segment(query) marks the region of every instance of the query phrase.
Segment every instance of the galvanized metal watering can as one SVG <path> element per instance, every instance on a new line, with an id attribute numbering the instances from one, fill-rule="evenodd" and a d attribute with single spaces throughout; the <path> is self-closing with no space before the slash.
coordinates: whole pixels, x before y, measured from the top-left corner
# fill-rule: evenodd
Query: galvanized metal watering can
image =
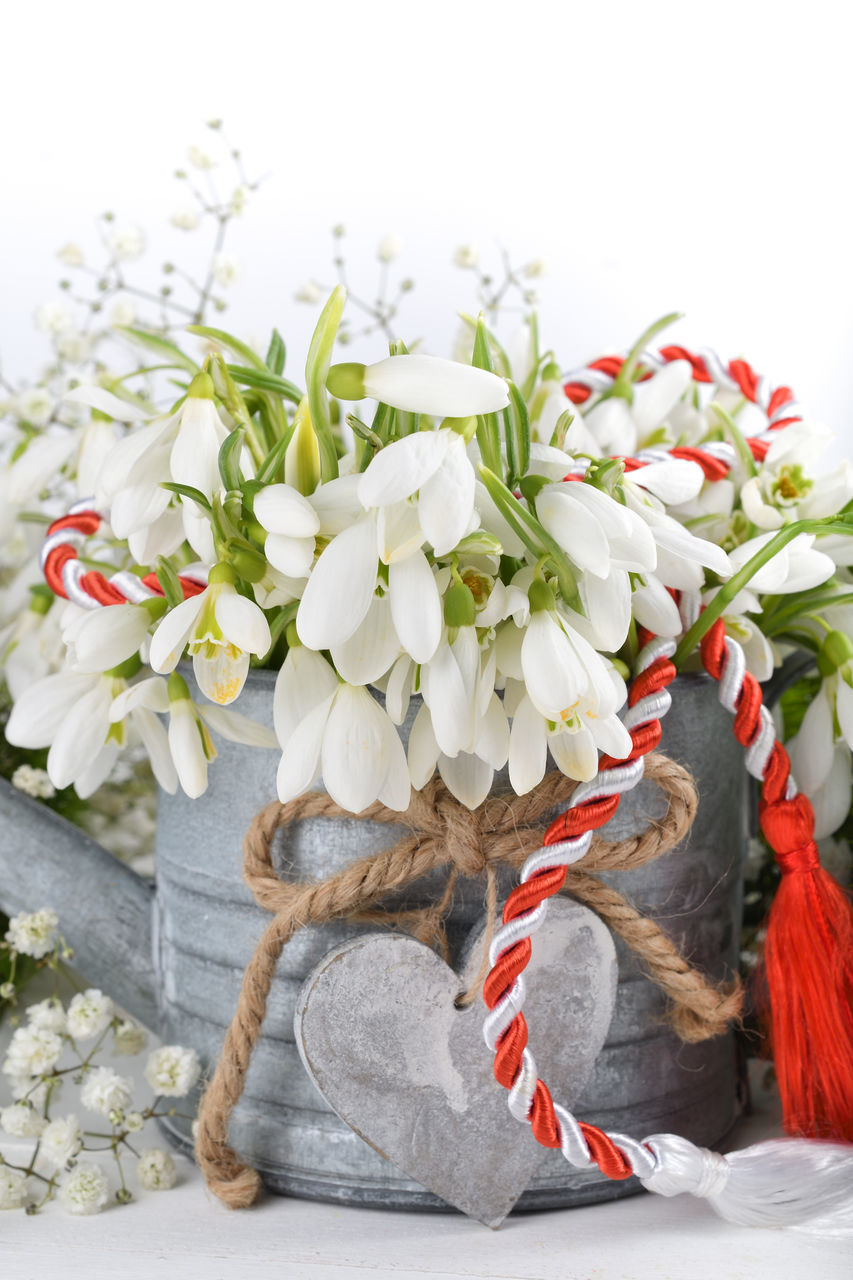
<path id="1" fill-rule="evenodd" d="M 158 813 L 156 885 L 140 878 L 73 826 L 4 783 L 0 784 L 0 904 L 8 912 L 51 906 L 57 910 L 80 972 L 166 1041 L 193 1046 L 207 1065 L 215 1063 L 236 1003 L 243 971 L 268 918 L 253 900 L 241 876 L 243 836 L 253 816 L 275 796 L 276 755 L 221 741 L 208 793 L 199 801 L 161 794 Z M 302 930 L 285 948 L 245 1091 L 231 1122 L 231 1143 L 263 1176 L 271 1190 L 313 1198 L 408 1208 L 443 1208 L 442 1201 L 399 1172 L 332 1112 L 303 1069 L 294 1039 L 294 1015 L 303 981 L 330 950 L 372 926 L 338 922 Z M 655 918 L 695 965 L 717 980 L 737 971 L 742 873 L 747 834 L 747 794 L 742 755 L 712 681 L 701 674 L 678 677 L 660 749 L 692 771 L 700 798 L 698 815 L 684 848 L 610 881 L 644 913 Z M 618 940 L 619 982 L 609 1035 L 575 1113 L 596 1126 L 638 1135 L 664 1131 L 682 1134 L 700 1145 L 715 1146 L 736 1121 L 736 1067 L 732 1033 L 697 1044 L 682 1044 L 664 1022 L 664 998 Z M 304 821 L 277 834 L 274 850 L 278 875 L 296 881 L 324 878 L 359 857 L 394 843 L 400 830 L 359 820 Z M 548 1152 L 518 1206 L 522 1208 L 557 1207 L 611 1198 L 637 1189 L 631 1184 L 571 1170 L 556 1152 Z M 653 783 L 647 780 L 626 796 L 605 835 L 621 840 L 662 817 L 667 804 Z M 483 884 L 461 881 L 446 922 L 452 959 L 483 912 Z M 241 711 L 271 725 L 274 672 L 253 671 L 241 697 Z M 417 882 L 406 895 L 405 906 L 426 906 L 439 898 L 444 884 L 437 875 Z M 164 1122 L 168 1136 L 178 1147 L 191 1150 L 190 1121 L 175 1118 Z M 508 871 L 501 888 L 512 887 Z"/>

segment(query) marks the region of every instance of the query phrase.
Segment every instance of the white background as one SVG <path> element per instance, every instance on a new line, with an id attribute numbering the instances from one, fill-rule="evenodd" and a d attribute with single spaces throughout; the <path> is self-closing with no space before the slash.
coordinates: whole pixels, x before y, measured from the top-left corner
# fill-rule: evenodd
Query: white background
<path id="1" fill-rule="evenodd" d="M 544 3 L 528 0 L 325 3 L 104 3 L 9 5 L 3 21 L 0 241 L 0 348 L 8 376 L 35 370 L 42 348 L 29 323 L 36 303 L 56 294 L 55 249 L 67 239 L 93 243 L 92 216 L 108 208 L 150 231 L 150 280 L 156 284 L 159 260 L 188 246 L 166 221 L 179 198 L 171 170 L 185 161 L 187 143 L 205 140 L 204 119 L 221 115 L 253 173 L 270 175 L 232 240 L 246 264 L 228 319 L 245 334 L 262 334 L 276 322 L 289 340 L 288 372 L 298 377 L 313 313 L 291 299 L 305 277 L 330 278 L 329 227 L 342 220 L 367 293 L 372 287 L 371 257 L 380 234 L 393 230 L 405 243 L 404 269 L 418 279 L 402 330 L 440 354 L 450 349 L 457 307 L 473 305 L 469 279 L 448 265 L 455 245 L 472 240 L 493 260 L 501 243 L 520 259 L 543 256 L 550 272 L 539 285 L 546 336 L 566 368 L 606 350 L 624 348 L 650 320 L 671 309 L 687 313 L 671 340 L 713 345 L 725 356 L 743 355 L 775 383 L 789 383 L 814 414 L 847 437 L 838 450 L 850 452 L 851 234 L 849 25 L 843 5 L 824 3 Z"/>

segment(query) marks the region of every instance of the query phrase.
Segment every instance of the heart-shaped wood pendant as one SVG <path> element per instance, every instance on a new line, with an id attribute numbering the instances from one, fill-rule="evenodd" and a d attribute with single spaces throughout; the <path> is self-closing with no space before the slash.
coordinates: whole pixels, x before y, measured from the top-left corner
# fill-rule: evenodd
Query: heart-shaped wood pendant
<path id="1" fill-rule="evenodd" d="M 295 1037 L 305 1068 L 331 1107 L 357 1134 L 409 1176 L 453 1206 L 492 1227 L 498 1227 L 531 1180 L 544 1154 L 527 1127 L 509 1115 L 505 1092 L 492 1077 L 493 1056 L 482 1039 L 483 1003 L 459 1011 L 454 999 L 474 981 L 479 968 L 485 922 L 473 931 L 458 975 L 430 948 L 404 934 L 368 934 L 330 951 L 303 984 L 294 1017 Z M 608 928 L 587 908 L 565 899 L 553 899 L 535 938 L 532 958 L 525 973 L 525 1015 L 535 1039 L 538 1069 L 561 1103 L 570 1106 L 582 1092 L 607 1033 L 615 997 L 618 964 Z"/>

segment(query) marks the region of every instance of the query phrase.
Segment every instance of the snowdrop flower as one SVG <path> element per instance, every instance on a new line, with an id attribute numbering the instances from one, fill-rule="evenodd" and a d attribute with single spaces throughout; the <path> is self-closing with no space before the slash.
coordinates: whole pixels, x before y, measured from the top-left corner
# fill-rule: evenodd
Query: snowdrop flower
<path id="1" fill-rule="evenodd" d="M 134 225 L 126 224 L 112 227 L 106 237 L 106 244 L 117 261 L 132 261 L 138 259 L 144 252 L 146 243 L 144 234 L 140 228 Z"/>
<path id="2" fill-rule="evenodd" d="M 63 628 L 63 640 L 68 651 L 69 663 L 73 670 L 93 674 L 111 670 L 136 655 L 147 638 L 152 616 L 148 609 L 141 605 L 129 604 L 117 604 L 94 610 L 66 610 Z"/>
<path id="3" fill-rule="evenodd" d="M 192 205 L 187 205 L 179 208 L 174 211 L 170 217 L 169 221 L 174 228 L 190 231 L 195 229 L 199 226 L 200 220 L 200 214 L 198 208 Z"/>
<path id="4" fill-rule="evenodd" d="M 24 1207 L 28 1194 L 28 1184 L 26 1174 L 22 1171 L 10 1168 L 5 1165 L 0 1165 L 0 1210 L 18 1209 Z"/>
<path id="5" fill-rule="evenodd" d="M 7 1055 L 3 1065 L 3 1073 L 13 1076 L 38 1076 L 52 1071 L 62 1052 L 62 1041 L 57 1033 L 30 1026 L 16 1028 L 9 1043 Z"/>
<path id="6" fill-rule="evenodd" d="M 682 624 L 678 608 L 672 596 L 653 574 L 648 574 L 638 579 L 631 596 L 630 605 L 634 617 L 638 623 L 659 637 L 676 637 L 681 635 Z"/>
<path id="7" fill-rule="evenodd" d="M 112 1000 L 98 989 L 90 988 L 73 996 L 68 1006 L 67 1015 L 67 1032 L 74 1039 L 89 1039 L 97 1037 L 107 1028 L 114 1014 Z"/>
<path id="8" fill-rule="evenodd" d="M 269 650 L 271 642 L 269 626 L 262 610 L 257 604 L 236 592 L 233 570 L 227 564 L 218 564 L 209 573 L 209 584 L 204 591 L 183 601 L 163 617 L 151 641 L 150 664 L 159 673 L 173 671 L 187 646 L 192 657 L 194 673 L 202 692 L 215 703 L 225 706 L 235 700 L 242 690 L 249 668 L 251 654 L 263 655 Z"/>
<path id="9" fill-rule="evenodd" d="M 4 1108 L 0 1109 L 0 1128 L 13 1137 L 22 1138 L 39 1137 L 48 1123 L 34 1107 L 25 1102 L 18 1102 Z"/>
<path id="10" fill-rule="evenodd" d="M 54 950 L 58 939 L 58 916 L 54 910 L 46 908 L 33 913 L 20 913 L 11 918 L 4 939 L 16 952 L 39 960 Z"/>
<path id="11" fill-rule="evenodd" d="M 583 415 L 586 426 L 598 443 L 598 452 L 602 455 L 629 456 L 635 453 L 639 443 L 664 422 L 692 381 L 692 369 L 688 361 L 676 360 L 667 364 L 650 378 L 632 385 L 632 397 L 630 401 L 618 394 L 600 400 Z"/>
<path id="12" fill-rule="evenodd" d="M 51 419 L 56 408 L 56 401 L 47 389 L 42 387 L 37 387 L 23 391 L 16 396 L 14 402 L 15 412 L 20 421 L 24 421 L 35 427 L 44 427 Z"/>
<path id="13" fill-rule="evenodd" d="M 380 262 L 387 264 L 399 257 L 402 251 L 402 243 L 398 236 L 389 234 L 382 237 L 377 247 L 377 257 Z"/>
<path id="14" fill-rule="evenodd" d="M 123 1113 L 131 1102 L 133 1095 L 133 1080 L 119 1075 L 113 1068 L 102 1066 L 89 1071 L 82 1087 L 80 1095 L 82 1105 L 89 1110 L 107 1117 L 113 1112 Z"/>
<path id="15" fill-rule="evenodd" d="M 307 650 L 296 658 L 292 649 L 277 679 L 274 706 L 276 731 L 283 750 L 277 776 L 278 797 L 284 802 L 310 789 L 322 775 L 324 787 L 335 801 L 350 812 L 359 813 L 378 798 L 391 809 L 402 811 L 409 807 L 410 787 L 405 754 L 394 724 L 367 689 L 342 683 L 322 656 Z"/>
<path id="16" fill-rule="evenodd" d="M 130 1020 L 122 1020 L 115 1029 L 113 1035 L 113 1053 L 117 1056 L 135 1056 L 147 1046 L 148 1036 L 144 1029 Z"/>
<path id="17" fill-rule="evenodd" d="M 734 571 L 733 565 L 725 551 L 717 545 L 695 535 L 664 511 L 662 502 L 634 479 L 640 472 L 633 472 L 623 478 L 622 487 L 627 506 L 646 522 L 656 545 L 656 576 L 664 585 L 679 589 L 700 590 L 705 580 L 703 568 L 711 570 L 724 580 L 729 578 Z"/>
<path id="18" fill-rule="evenodd" d="M 775 555 L 754 574 L 749 583 L 750 591 L 772 594 L 787 594 L 808 590 L 825 582 L 835 573 L 835 563 L 828 555 L 814 548 L 815 535 L 802 533 L 798 535 Z M 730 552 L 729 559 L 733 571 L 739 570 L 773 538 L 773 532 L 757 535 Z"/>
<path id="19" fill-rule="evenodd" d="M 170 718 L 168 732 L 168 742 L 178 780 L 184 792 L 192 798 L 196 798 L 206 790 L 208 782 L 208 765 L 217 755 L 210 732 L 211 728 L 227 740 L 270 749 L 277 745 L 275 735 L 264 726 L 237 712 L 218 706 L 198 706 L 192 701 L 187 684 L 176 671 L 169 678 L 168 693 Z"/>
<path id="20" fill-rule="evenodd" d="M 92 357 L 92 341 L 89 336 L 78 330 L 71 329 L 63 332 L 55 337 L 55 344 L 57 353 L 62 359 L 70 364 L 83 364 Z"/>
<path id="21" fill-rule="evenodd" d="M 166 1045 L 155 1050 L 149 1055 L 144 1072 L 146 1081 L 158 1096 L 182 1097 L 189 1093 L 198 1080 L 201 1070 L 197 1055 L 194 1050 L 175 1045 Z"/>
<path id="22" fill-rule="evenodd" d="M 212 272 L 215 282 L 223 288 L 229 288 L 239 279 L 242 273 L 242 264 L 236 255 L 225 252 L 219 252 L 214 255 L 212 263 Z"/>
<path id="23" fill-rule="evenodd" d="M 796 422 L 776 434 L 756 476 L 747 480 L 741 490 L 741 499 L 746 516 L 760 529 L 777 529 L 794 520 L 825 517 L 842 510 L 853 496 L 853 465 L 846 459 L 828 475 L 813 475 L 812 468 L 817 459 L 834 437 L 831 431 L 815 423 Z"/>
<path id="24" fill-rule="evenodd" d="M 818 667 L 823 677 L 820 689 L 807 708 L 800 729 L 787 745 L 797 785 L 810 797 L 820 812 L 819 836 L 832 834 L 844 819 L 850 807 L 850 752 L 853 748 L 853 643 L 845 633 L 833 630 L 825 637 L 818 655 Z"/>
<path id="25" fill-rule="evenodd" d="M 78 1154 L 82 1147 L 82 1133 L 76 1116 L 72 1115 L 51 1121 L 42 1132 L 40 1144 L 40 1153 L 50 1165 L 57 1169 L 61 1169 Z"/>
<path id="26" fill-rule="evenodd" d="M 288 577 L 297 578 L 307 577 L 313 563 L 315 547 L 315 535 L 320 531 L 320 520 L 309 500 L 291 485 L 278 483 L 267 486 L 256 495 L 253 506 L 255 518 L 268 533 L 264 546 L 265 555 L 272 566 Z"/>
<path id="27" fill-rule="evenodd" d="M 584 781 L 594 777 L 598 769 L 598 753 L 600 749 L 621 759 L 631 751 L 630 737 L 615 714 L 601 715 L 601 704 L 588 697 L 581 700 L 572 716 L 564 721 L 555 721 L 542 715 L 527 695 L 523 694 L 517 701 L 512 700 L 513 710 L 509 754 L 509 774 L 511 783 L 517 794 L 525 794 L 537 785 L 544 775 L 549 751 L 557 767 L 569 777 Z M 611 677 L 615 692 L 613 706 L 619 703 L 618 674 L 612 670 Z"/>
<path id="28" fill-rule="evenodd" d="M 147 1190 L 155 1190 L 170 1189 L 174 1187 L 177 1180 L 177 1174 L 175 1164 L 170 1154 L 160 1148 L 150 1148 L 143 1151 L 136 1167 L 137 1176 L 142 1186 Z"/>
<path id="29" fill-rule="evenodd" d="M 509 405 L 509 395 L 505 381 L 492 372 L 438 357 L 414 354 L 406 354 L 386 358 L 368 366 L 352 363 L 333 365 L 329 372 L 326 385 L 334 396 L 346 400 L 373 398 L 400 410 L 443 417 L 462 418 L 499 411 Z"/>
<path id="30" fill-rule="evenodd" d="M 99 1212 L 107 1202 L 109 1195 L 109 1185 L 105 1176 L 98 1166 L 89 1162 L 79 1162 L 72 1171 L 64 1175 L 59 1184 L 59 1199 L 64 1208 L 70 1213 L 77 1215 L 90 1215 Z"/>

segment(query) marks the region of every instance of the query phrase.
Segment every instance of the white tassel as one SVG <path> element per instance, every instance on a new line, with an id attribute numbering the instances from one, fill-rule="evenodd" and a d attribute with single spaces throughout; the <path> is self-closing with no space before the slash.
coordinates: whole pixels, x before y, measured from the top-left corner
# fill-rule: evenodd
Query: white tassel
<path id="1" fill-rule="evenodd" d="M 724 1155 L 697 1147 L 683 1138 L 663 1133 L 644 1140 L 657 1159 L 657 1169 L 641 1183 L 649 1191 L 668 1196 L 686 1193 L 707 1199 L 715 1211 L 726 1220 L 745 1226 L 786 1227 L 819 1234 L 842 1236 L 853 1233 L 853 1146 L 818 1140 L 787 1138 L 768 1141 Z"/>

